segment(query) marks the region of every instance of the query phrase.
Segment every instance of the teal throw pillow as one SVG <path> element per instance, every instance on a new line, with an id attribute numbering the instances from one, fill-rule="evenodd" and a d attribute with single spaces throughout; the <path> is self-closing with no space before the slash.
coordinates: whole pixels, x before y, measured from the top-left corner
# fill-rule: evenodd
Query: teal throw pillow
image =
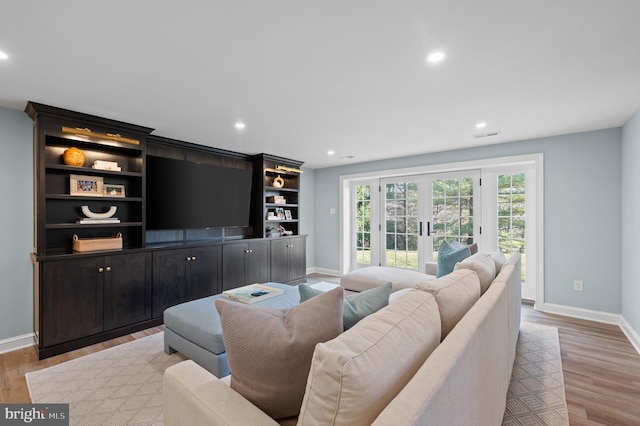
<path id="1" fill-rule="evenodd" d="M 463 260 L 471 255 L 469 247 L 463 246 L 455 242 L 450 244 L 445 240 L 438 251 L 437 268 L 437 278 L 448 274 L 452 272 L 455 266 L 455 264 Z"/>
<path id="2" fill-rule="evenodd" d="M 363 318 L 371 314 L 388 305 L 389 298 L 393 284 L 389 282 L 378 287 L 364 291 L 360 293 L 346 296 L 344 301 L 343 310 L 343 323 L 345 331 L 352 327 Z M 312 288 L 304 284 L 299 284 L 300 303 L 325 292 Z"/>

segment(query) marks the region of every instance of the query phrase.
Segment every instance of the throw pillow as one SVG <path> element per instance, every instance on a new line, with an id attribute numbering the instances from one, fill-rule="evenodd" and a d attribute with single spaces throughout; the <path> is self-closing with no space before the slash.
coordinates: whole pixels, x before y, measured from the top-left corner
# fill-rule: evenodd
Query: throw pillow
<path id="1" fill-rule="evenodd" d="M 387 405 L 406 385 L 440 342 L 440 318 L 437 305 L 432 295 L 414 289 L 390 305 L 365 318 L 349 330 L 332 340 L 318 345 L 314 353 L 298 424 L 303 425 L 370 425 Z"/>
<path id="2" fill-rule="evenodd" d="M 492 251 L 494 252 L 489 252 L 490 255 L 494 261 L 495 265 L 495 270 L 496 276 L 499 274 L 502 267 L 507 260 L 504 254 L 500 251 Z"/>
<path id="3" fill-rule="evenodd" d="M 474 244 L 468 245 L 468 246 L 470 250 L 470 254 L 473 255 L 477 253 L 478 251 L 478 244 L 476 243 L 472 243 Z"/>
<path id="4" fill-rule="evenodd" d="M 452 272 L 456 263 L 461 261 L 470 256 L 470 251 L 469 247 L 462 246 L 458 243 L 458 248 L 444 240 L 438 252 L 437 266 L 437 277 L 441 277 Z"/>
<path id="5" fill-rule="evenodd" d="M 388 305 L 393 283 L 389 282 L 378 287 L 367 290 L 360 293 L 346 296 L 344 301 L 343 324 L 345 331 L 353 326 L 363 318 L 371 314 Z M 301 303 L 313 297 L 323 293 L 323 291 L 312 288 L 304 284 L 299 284 L 299 290 Z"/>
<path id="6" fill-rule="evenodd" d="M 464 269 L 469 269 L 475 272 L 479 277 L 481 289 L 481 295 L 489 288 L 496 276 L 494 259 L 488 253 L 477 253 L 456 264 L 453 270 Z"/>
<path id="7" fill-rule="evenodd" d="M 229 369 L 231 373 L 231 387 L 271 417 L 275 419 L 298 415 L 303 398 L 307 379 L 315 346 L 319 343 L 328 341 L 343 333 L 343 305 L 344 291 L 339 287 L 315 297 L 290 309 L 281 309 L 246 305 L 241 303 L 219 299 L 215 302 L 220 318 Z"/>
<path id="8" fill-rule="evenodd" d="M 479 279 L 476 273 L 467 269 L 460 269 L 438 279 L 418 284 L 416 288 L 429 293 L 434 296 L 438 305 L 441 320 L 442 336 L 443 340 L 458 322 L 477 301 L 480 297 L 480 284 Z"/>

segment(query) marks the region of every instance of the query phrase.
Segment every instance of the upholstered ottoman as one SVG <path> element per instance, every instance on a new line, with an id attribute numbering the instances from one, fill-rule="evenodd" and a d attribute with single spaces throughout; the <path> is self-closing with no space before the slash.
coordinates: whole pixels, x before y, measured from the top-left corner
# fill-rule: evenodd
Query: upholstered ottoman
<path id="1" fill-rule="evenodd" d="M 164 311 L 164 351 L 168 354 L 179 352 L 203 367 L 219 378 L 229 375 L 219 316 L 215 304 L 215 300 L 224 296 L 216 295 L 183 303 L 169 308 Z M 254 303 L 255 306 L 266 306 L 287 309 L 299 304 L 300 298 L 297 286 L 275 283 L 266 283 L 267 285 L 284 289 L 284 294 L 259 302 Z"/>
<path id="2" fill-rule="evenodd" d="M 436 275 L 430 275 L 415 271 L 392 267 L 372 266 L 354 270 L 342 276 L 340 282 L 341 286 L 348 290 L 360 292 L 366 290 L 377 287 L 388 282 L 392 282 L 392 292 L 407 288 L 414 288 L 417 284 L 436 279 Z"/>

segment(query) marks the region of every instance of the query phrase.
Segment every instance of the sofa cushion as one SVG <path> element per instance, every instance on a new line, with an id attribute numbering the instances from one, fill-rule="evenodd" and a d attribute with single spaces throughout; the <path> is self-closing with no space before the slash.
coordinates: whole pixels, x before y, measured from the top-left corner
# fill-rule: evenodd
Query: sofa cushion
<path id="1" fill-rule="evenodd" d="M 350 328 L 363 318 L 371 314 L 388 305 L 392 284 L 389 282 L 382 286 L 364 291 L 360 293 L 346 296 L 344 301 L 343 323 L 344 331 Z M 303 302 L 313 297 L 323 293 L 324 291 L 312 288 L 304 284 L 298 285 L 300 296 L 300 302 Z"/>
<path id="2" fill-rule="evenodd" d="M 470 269 L 459 269 L 441 278 L 417 285 L 417 289 L 427 292 L 433 295 L 438 305 L 442 326 L 442 340 L 453 329 L 458 322 L 476 302 L 480 296 L 480 285 L 478 275 Z"/>
<path id="3" fill-rule="evenodd" d="M 491 251 L 493 252 L 488 252 L 493 259 L 495 264 L 495 272 L 496 276 L 500 273 L 501 267 L 505 264 L 507 260 L 504 254 L 500 251 Z"/>
<path id="4" fill-rule="evenodd" d="M 437 277 L 441 277 L 452 272 L 456 263 L 461 261 L 470 256 L 470 248 L 463 246 L 456 242 L 450 244 L 445 240 L 438 251 L 437 268 Z"/>
<path id="5" fill-rule="evenodd" d="M 432 295 L 416 290 L 412 290 L 393 303 L 365 318 L 349 330 L 332 340 L 318 345 L 315 350 L 299 419 L 299 424 L 359 425 L 370 424 L 407 383 L 440 342 L 440 318 L 436 302 Z"/>
<path id="6" fill-rule="evenodd" d="M 481 289 L 481 294 L 484 294 L 496 276 L 495 267 L 495 263 L 491 255 L 484 253 L 477 253 L 456 264 L 453 270 L 464 269 L 469 269 L 475 272 L 479 278 Z"/>
<path id="7" fill-rule="evenodd" d="M 280 418 L 298 415 L 302 401 L 313 352 L 316 344 L 333 339 L 343 331 L 343 303 L 344 291 L 340 286 L 289 309 L 283 309 L 260 307 L 220 299 L 216 300 L 216 307 L 220 315 L 223 335 L 229 369 L 231 373 L 231 387 L 273 418 Z"/>
<path id="8" fill-rule="evenodd" d="M 340 280 L 340 284 L 344 289 L 360 292 L 383 285 L 388 282 L 392 282 L 392 292 L 400 290 L 404 288 L 415 288 L 416 284 L 437 278 L 435 276 L 426 274 L 416 271 L 393 267 L 379 266 L 369 266 L 362 268 L 356 269 L 343 275 Z"/>

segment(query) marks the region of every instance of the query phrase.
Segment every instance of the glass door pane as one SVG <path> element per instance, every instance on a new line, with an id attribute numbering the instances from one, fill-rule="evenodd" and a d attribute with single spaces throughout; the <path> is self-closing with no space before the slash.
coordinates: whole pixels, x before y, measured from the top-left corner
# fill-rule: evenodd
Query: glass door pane
<path id="1" fill-rule="evenodd" d="M 420 216 L 419 199 L 419 186 L 418 181 L 400 180 L 391 182 L 387 181 L 383 182 L 382 189 L 384 196 L 384 219 L 382 227 L 383 233 L 382 239 L 384 246 L 383 255 L 381 261 L 383 265 L 415 270 L 420 270 L 421 260 L 420 250 L 421 246 L 419 221 Z"/>
<path id="2" fill-rule="evenodd" d="M 513 253 L 517 252 L 521 254 L 522 271 L 522 282 L 525 283 L 526 272 L 525 229 L 525 221 L 526 217 L 525 212 L 525 173 L 517 174 L 498 174 L 497 209 L 498 215 L 497 219 L 498 223 L 498 248 L 507 258 Z"/>
<path id="3" fill-rule="evenodd" d="M 464 245 L 469 245 L 475 243 L 475 224 L 481 222 L 474 219 L 474 181 L 479 182 L 467 173 L 460 177 L 433 178 L 431 186 L 431 227 L 430 231 L 431 241 L 431 260 L 437 261 L 438 250 L 444 241 L 450 242 L 456 241 Z"/>

